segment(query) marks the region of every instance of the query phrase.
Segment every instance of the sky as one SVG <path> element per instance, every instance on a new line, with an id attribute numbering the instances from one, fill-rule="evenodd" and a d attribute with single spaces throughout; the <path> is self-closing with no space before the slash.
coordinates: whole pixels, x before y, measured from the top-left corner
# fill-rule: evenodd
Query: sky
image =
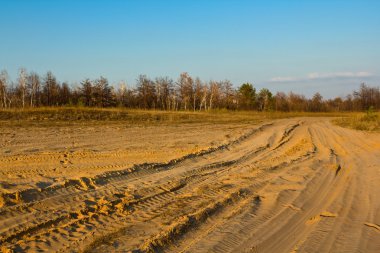
<path id="1" fill-rule="evenodd" d="M 280 91 L 302 93 L 309 97 L 318 91 L 326 98 L 348 95 L 363 82 L 373 86 L 380 86 L 380 1 L 372 0 L 181 0 L 0 0 L 0 69 L 6 69 L 13 80 L 17 80 L 17 74 L 20 66 L 43 75 L 50 69 L 61 82 L 78 83 L 86 78 L 95 79 L 102 75 L 115 85 L 124 79 L 129 86 L 133 86 L 139 74 L 145 74 L 150 77 L 168 76 L 176 80 L 181 72 L 186 72 L 205 81 L 229 79 L 237 87 L 246 82 L 250 82 L 258 89 L 266 87 L 274 92 Z"/>

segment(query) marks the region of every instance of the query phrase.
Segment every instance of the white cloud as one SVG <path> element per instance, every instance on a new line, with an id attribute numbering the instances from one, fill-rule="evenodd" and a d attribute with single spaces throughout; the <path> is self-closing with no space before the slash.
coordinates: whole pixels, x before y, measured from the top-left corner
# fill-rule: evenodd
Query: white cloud
<path id="1" fill-rule="evenodd" d="M 272 82 L 286 82 L 297 81 L 298 79 L 294 77 L 275 77 L 270 80 Z"/>
<path id="2" fill-rule="evenodd" d="M 371 77 L 375 75 L 369 72 L 361 71 L 363 72 L 344 72 L 324 73 L 317 73 L 319 72 L 310 73 L 305 77 L 275 77 L 270 79 L 270 82 L 290 82 L 309 81 L 317 80 L 330 79 L 337 79 L 352 78 L 356 78 Z"/>

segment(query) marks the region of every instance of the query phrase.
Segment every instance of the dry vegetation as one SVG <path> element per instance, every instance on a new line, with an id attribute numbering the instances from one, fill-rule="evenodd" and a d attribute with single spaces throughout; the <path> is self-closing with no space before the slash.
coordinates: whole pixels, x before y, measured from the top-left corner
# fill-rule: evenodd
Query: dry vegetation
<path id="1" fill-rule="evenodd" d="M 124 122 L 130 124 L 165 124 L 188 123 L 201 123 L 205 122 L 212 123 L 256 123 L 263 120 L 298 117 L 335 117 L 349 115 L 351 114 L 347 112 L 268 112 L 246 111 L 213 110 L 197 112 L 185 111 L 141 110 L 121 108 L 101 108 L 79 107 L 44 107 L 40 108 L 12 109 L 6 109 L 0 110 L 0 120 L 4 125 L 11 124 L 55 124 L 59 123 L 63 124 L 86 123 L 84 124 L 97 123 Z"/>
<path id="2" fill-rule="evenodd" d="M 349 115 L 334 120 L 334 123 L 340 126 L 345 127 L 346 127 L 358 130 L 371 131 L 380 131 L 380 113 L 377 113 L 369 111 L 365 113 L 352 113 Z"/>

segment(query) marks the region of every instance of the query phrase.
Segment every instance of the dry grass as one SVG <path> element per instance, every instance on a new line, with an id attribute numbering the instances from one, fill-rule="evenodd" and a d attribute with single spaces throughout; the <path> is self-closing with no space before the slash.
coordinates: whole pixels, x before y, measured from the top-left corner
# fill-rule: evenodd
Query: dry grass
<path id="1" fill-rule="evenodd" d="M 341 117 L 337 119 L 333 120 L 333 122 L 337 125 L 344 127 L 358 130 L 369 131 L 380 131 L 380 113 L 372 112 L 369 112 L 365 113 L 352 113 L 344 117 Z"/>
<path id="2" fill-rule="evenodd" d="M 249 123 L 256 124 L 265 120 L 296 117 L 333 117 L 342 116 L 342 113 L 314 113 L 292 112 L 288 113 L 280 112 L 265 112 L 243 111 L 238 111 L 216 110 L 205 112 L 173 111 L 145 110 L 140 110 L 120 108 L 111 108 L 107 109 L 101 108 L 69 107 L 46 107 L 44 108 L 12 109 L 0 110 L 0 123 L 4 126 L 33 126 L 37 125 L 39 126 L 81 124 L 97 124 L 117 122 L 124 122 L 130 124 L 144 125 L 167 124 L 192 123 L 230 123 Z"/>

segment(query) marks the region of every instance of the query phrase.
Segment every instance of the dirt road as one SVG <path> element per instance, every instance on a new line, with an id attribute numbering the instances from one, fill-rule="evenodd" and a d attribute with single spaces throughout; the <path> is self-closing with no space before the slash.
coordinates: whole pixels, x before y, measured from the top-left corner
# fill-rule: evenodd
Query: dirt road
<path id="1" fill-rule="evenodd" d="M 279 120 L 252 127 L 239 137 L 213 148 L 164 163 L 136 165 L 128 168 L 109 171 L 79 180 L 69 180 L 64 184 L 37 190 L 31 190 L 3 198 L 13 198 L 14 202 L 6 202 L 0 209 L 0 242 L 3 250 L 25 251 L 94 252 L 256 252 L 380 252 L 380 134 L 370 134 L 333 126 L 328 119 L 304 118 Z"/>

